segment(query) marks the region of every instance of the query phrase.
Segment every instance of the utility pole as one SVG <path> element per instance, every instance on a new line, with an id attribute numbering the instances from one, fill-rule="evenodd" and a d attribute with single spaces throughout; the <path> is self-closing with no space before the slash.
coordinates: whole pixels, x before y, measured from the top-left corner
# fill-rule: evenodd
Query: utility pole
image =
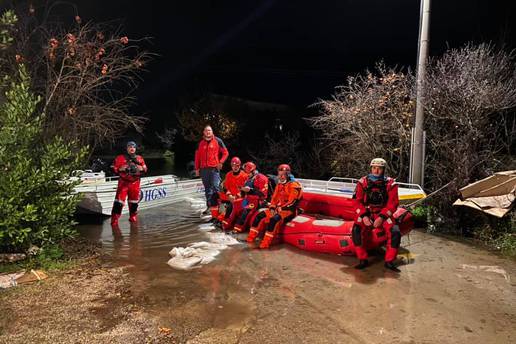
<path id="1" fill-rule="evenodd" d="M 424 155 L 425 151 L 424 147 L 425 143 L 423 123 L 424 125 L 424 84 L 426 72 L 426 65 L 428 57 L 429 35 L 430 13 L 430 6 L 431 0 L 421 0 L 419 39 L 417 74 L 417 90 L 416 107 L 415 126 L 412 131 L 411 155 L 410 168 L 410 182 L 423 186 L 424 180 Z"/>

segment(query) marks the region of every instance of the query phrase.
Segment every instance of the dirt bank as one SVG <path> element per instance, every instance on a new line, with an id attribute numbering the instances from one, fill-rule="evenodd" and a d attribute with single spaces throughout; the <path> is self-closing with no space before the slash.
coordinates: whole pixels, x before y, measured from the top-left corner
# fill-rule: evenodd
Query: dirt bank
<path id="1" fill-rule="evenodd" d="M 120 268 L 98 263 L 56 275 L 38 285 L 23 287 L 0 293 L 0 343 L 48 342 L 81 343 L 91 342 L 108 343 L 183 342 L 196 343 L 455 343 L 516 343 L 516 263 L 480 249 L 423 233 L 417 232 L 403 242 L 405 248 L 398 258 L 411 263 L 402 266 L 400 275 L 384 270 L 380 256 L 373 259 L 374 266 L 364 272 L 358 272 L 351 267 L 355 262 L 354 258 L 309 254 L 284 246 L 265 252 L 244 247 L 227 250 L 216 262 L 195 271 L 185 272 L 172 270 L 165 264 L 167 257 L 163 256 L 162 264 L 155 266 L 142 257 L 143 263 Z"/>

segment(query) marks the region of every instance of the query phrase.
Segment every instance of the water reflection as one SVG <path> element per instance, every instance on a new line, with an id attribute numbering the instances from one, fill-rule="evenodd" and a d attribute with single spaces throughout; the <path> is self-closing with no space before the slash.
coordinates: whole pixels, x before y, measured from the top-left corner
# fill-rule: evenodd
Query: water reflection
<path id="1" fill-rule="evenodd" d="M 145 265 L 151 263 L 163 263 L 168 257 L 167 252 L 174 246 L 185 246 L 191 243 L 206 240 L 205 234 L 198 227 L 201 222 L 200 213 L 203 202 L 201 198 L 142 211 L 138 215 L 138 223 L 129 223 L 127 214 L 121 217 L 119 226 L 112 228 L 108 218 L 91 217 L 78 219 L 82 222 L 77 228 L 81 235 L 92 240 L 102 242 L 103 251 L 115 260 L 127 261 L 134 265 Z"/>

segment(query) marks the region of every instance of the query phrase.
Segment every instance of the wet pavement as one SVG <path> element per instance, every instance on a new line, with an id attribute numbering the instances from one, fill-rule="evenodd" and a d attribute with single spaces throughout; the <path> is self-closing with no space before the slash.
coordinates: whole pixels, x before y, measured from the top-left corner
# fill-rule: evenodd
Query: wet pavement
<path id="1" fill-rule="evenodd" d="M 206 234 L 198 228 L 204 222 L 200 219 L 199 210 L 186 203 L 141 212 L 139 224 L 131 228 L 126 215 L 121 218 L 121 234 L 112 232 L 108 219 L 101 224 L 83 224 L 78 227 L 83 235 L 102 241 L 105 252 L 118 264 L 128 267 L 132 291 L 137 301 L 160 325 L 171 329 L 176 341 L 195 343 L 412 343 L 516 343 L 516 265 L 513 260 L 503 258 L 476 247 L 417 231 L 404 238 L 399 258 L 402 272 L 398 274 L 383 269 L 382 252 L 371 258 L 372 266 L 364 272 L 351 268 L 357 261 L 353 258 L 308 253 L 282 244 L 268 251 L 257 250 L 242 244 L 223 251 L 214 262 L 192 271 L 175 270 L 167 265 L 168 253 L 173 247 L 206 240 Z"/>

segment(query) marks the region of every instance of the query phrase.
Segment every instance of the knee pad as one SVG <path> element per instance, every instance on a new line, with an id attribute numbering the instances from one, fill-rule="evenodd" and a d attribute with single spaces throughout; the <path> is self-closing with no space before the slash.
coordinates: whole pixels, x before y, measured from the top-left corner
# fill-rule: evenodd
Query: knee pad
<path id="1" fill-rule="evenodd" d="M 115 201 L 113 205 L 112 212 L 112 214 L 121 214 L 123 207 L 123 203 L 121 203 L 117 201 Z"/>
<path id="2" fill-rule="evenodd" d="M 361 246 L 362 244 L 361 228 L 359 225 L 355 224 L 354 224 L 352 228 L 352 240 L 354 245 L 357 246 Z"/>
<path id="3" fill-rule="evenodd" d="M 391 230 L 391 247 L 395 248 L 399 248 L 400 247 L 401 239 L 401 233 L 399 228 L 396 224 Z"/>
<path id="4" fill-rule="evenodd" d="M 255 218 L 252 224 L 253 227 L 257 227 L 262 219 L 265 217 L 265 212 L 260 212 Z"/>
<path id="5" fill-rule="evenodd" d="M 138 203 L 129 203 L 129 210 L 131 214 L 136 213 L 138 208 Z"/>
<path id="6" fill-rule="evenodd" d="M 267 231 L 270 232 L 274 231 L 274 229 L 276 225 L 280 220 L 281 222 L 281 216 L 279 214 L 275 214 L 270 220 L 267 229 Z"/>
<path id="7" fill-rule="evenodd" d="M 236 222 L 237 224 L 242 225 L 244 224 L 247 217 L 250 211 L 249 209 L 244 209 L 240 217 L 239 218 Z"/>

